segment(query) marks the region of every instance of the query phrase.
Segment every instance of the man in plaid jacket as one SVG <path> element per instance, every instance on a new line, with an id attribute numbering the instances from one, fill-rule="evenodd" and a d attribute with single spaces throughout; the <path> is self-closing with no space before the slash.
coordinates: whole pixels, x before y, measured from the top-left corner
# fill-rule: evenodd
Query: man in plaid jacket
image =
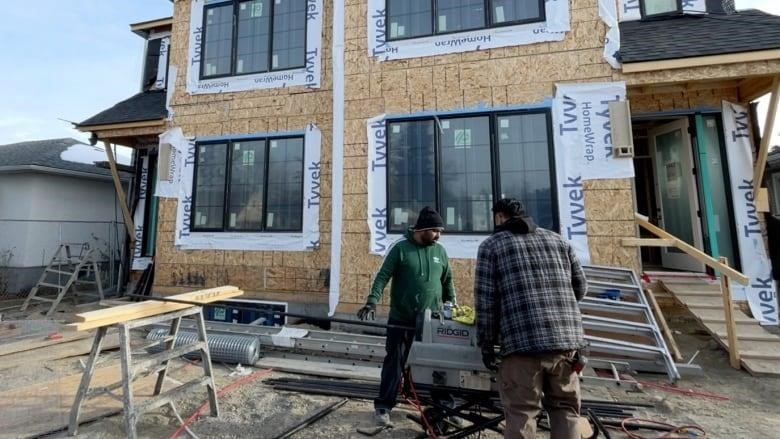
<path id="1" fill-rule="evenodd" d="M 512 199 L 501 199 L 493 207 L 495 226 L 494 233 L 479 246 L 475 279 L 475 292 L 478 339 L 486 368 L 497 370 L 500 393 L 506 416 L 505 438 L 535 438 L 536 418 L 543 404 L 549 415 L 553 439 L 578 438 L 577 428 L 580 406 L 580 390 L 578 377 L 573 368 L 577 351 L 585 346 L 578 302 L 586 293 L 586 278 L 571 245 L 558 234 L 536 226 L 519 201 Z M 496 366 L 495 346 L 499 346 L 500 363 Z"/>

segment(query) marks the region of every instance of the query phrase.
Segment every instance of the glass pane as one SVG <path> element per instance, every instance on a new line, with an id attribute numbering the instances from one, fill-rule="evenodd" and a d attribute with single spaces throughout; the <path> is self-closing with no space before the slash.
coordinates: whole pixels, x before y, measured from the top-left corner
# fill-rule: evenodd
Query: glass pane
<path id="1" fill-rule="evenodd" d="M 302 231 L 303 187 L 303 147 L 304 143 L 302 138 L 293 138 L 289 139 L 269 139 L 268 203 L 268 207 L 266 215 L 266 230 L 273 231 Z"/>
<path id="2" fill-rule="evenodd" d="M 437 16 L 435 21 L 437 33 L 442 33 L 460 31 L 470 29 L 481 28 L 485 26 L 484 0 L 437 0 Z"/>
<path id="3" fill-rule="evenodd" d="M 222 229 L 223 223 L 225 188 L 225 166 L 227 158 L 227 144 L 217 144 L 199 145 L 195 174 L 194 204 L 193 209 L 194 215 L 192 219 L 194 228 L 205 229 Z"/>
<path id="4" fill-rule="evenodd" d="M 693 227 L 691 216 L 689 189 L 693 183 L 691 174 L 684 171 L 687 167 L 683 162 L 684 158 L 680 155 L 687 153 L 683 150 L 682 132 L 678 129 L 673 131 L 656 136 L 657 170 L 661 203 L 663 228 L 672 234 L 690 244 L 694 246 Z M 675 248 L 669 247 L 668 252 L 682 252 Z"/>
<path id="5" fill-rule="evenodd" d="M 432 34 L 432 19 L 431 2 L 420 0 L 388 0 L 386 4 L 388 12 L 387 34 L 389 39 L 417 37 Z"/>
<path id="6" fill-rule="evenodd" d="M 725 189 L 729 187 L 725 172 L 726 165 L 721 154 L 719 131 L 716 116 L 703 116 L 704 122 L 704 131 L 702 137 L 706 153 L 706 163 L 710 188 L 721 188 Z M 718 245 L 719 255 L 727 257 L 731 266 L 738 266 L 739 262 L 735 260 L 732 239 L 732 216 L 728 207 L 727 190 L 713 190 L 709 191 L 712 198 L 714 221 L 713 227 Z"/>
<path id="7" fill-rule="evenodd" d="M 274 8 L 273 35 L 273 50 L 271 64 L 271 70 L 278 70 L 305 66 L 305 43 L 306 21 L 306 0 L 275 0 Z"/>
<path id="8" fill-rule="evenodd" d="M 254 0 L 239 2 L 238 15 L 238 25 L 236 65 L 236 74 L 268 71 L 269 33 L 271 0 Z"/>
<path id="9" fill-rule="evenodd" d="M 440 144 L 441 152 L 441 214 L 444 221 L 446 230 L 462 232 L 482 232 L 492 230 L 493 225 L 492 206 L 493 202 L 492 191 L 490 140 L 489 129 L 489 117 L 485 116 L 441 120 Z"/>
<path id="10" fill-rule="evenodd" d="M 677 0 L 644 0 L 645 10 L 645 15 L 650 15 L 664 13 L 673 12 L 677 11 Z"/>
<path id="11" fill-rule="evenodd" d="M 231 167 L 228 229 L 237 230 L 262 230 L 262 217 L 265 165 L 265 140 L 235 142 L 232 145 L 232 160 Z"/>
<path id="12" fill-rule="evenodd" d="M 554 225 L 552 191 L 551 161 L 549 155 L 547 114 L 534 114 L 502 116 L 497 117 L 497 136 L 499 148 L 501 198 L 516 198 L 523 203 L 527 212 L 542 228 L 553 229 Z"/>
<path id="13" fill-rule="evenodd" d="M 388 142 L 388 167 L 387 171 L 388 191 L 388 205 L 390 209 L 390 223 L 388 229 L 394 232 L 403 232 L 409 226 L 409 222 L 414 221 L 418 212 L 425 206 L 435 206 L 436 201 L 434 135 L 434 123 L 431 119 L 421 121 L 397 122 L 387 122 Z"/>
<path id="14" fill-rule="evenodd" d="M 205 22 L 203 50 L 203 69 L 202 73 L 203 77 L 230 74 L 231 72 L 232 40 L 232 5 L 227 5 L 223 6 L 205 8 L 205 13 L 206 17 Z"/>
<path id="15" fill-rule="evenodd" d="M 508 22 L 521 21 L 526 20 L 541 19 L 541 15 L 538 1 L 534 0 L 492 0 L 492 7 L 491 11 L 492 17 L 492 22 L 498 24 Z"/>

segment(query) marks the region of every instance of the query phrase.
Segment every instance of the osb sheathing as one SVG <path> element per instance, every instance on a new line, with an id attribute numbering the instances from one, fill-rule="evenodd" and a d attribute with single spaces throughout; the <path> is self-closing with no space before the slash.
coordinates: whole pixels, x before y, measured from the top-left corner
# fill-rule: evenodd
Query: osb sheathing
<path id="1" fill-rule="evenodd" d="M 723 100 L 725 100 L 736 103 L 740 101 L 737 87 L 727 88 L 720 88 L 668 93 L 640 94 L 632 93 L 632 89 L 629 87 L 627 96 L 630 102 L 631 111 L 634 115 L 638 114 L 677 110 L 694 110 L 707 108 L 712 109 L 721 109 Z"/>
<path id="2" fill-rule="evenodd" d="M 624 80 L 628 86 L 648 84 L 662 84 L 736 78 L 744 78 L 756 76 L 776 74 L 780 73 L 780 60 L 774 60 L 749 62 L 671 69 L 666 69 L 648 72 L 626 73 L 615 71 L 613 75 L 615 80 Z"/>
<path id="3" fill-rule="evenodd" d="M 487 108 L 540 103 L 553 96 L 554 82 L 591 82 L 612 80 L 612 68 L 603 61 L 604 25 L 599 18 L 597 0 L 573 0 L 571 4 L 571 30 L 561 42 L 542 43 L 402 60 L 380 62 L 367 56 L 367 2 L 347 1 L 346 10 L 347 23 L 345 47 L 346 75 L 345 135 L 344 214 L 340 311 L 349 311 L 365 301 L 374 274 L 383 260 L 380 256 L 368 255 L 369 233 L 366 219 L 367 155 L 366 120 L 379 114 L 400 115 L 429 111 L 448 111 L 480 107 Z M 586 211 L 594 236 L 591 243 L 593 263 L 639 267 L 638 256 L 635 248 L 633 254 L 619 246 L 619 241 L 609 235 L 609 230 L 618 231 L 623 236 L 634 236 L 631 189 L 627 180 L 620 182 L 618 190 L 609 184 L 601 187 L 598 181 L 586 186 Z M 475 260 L 451 260 L 458 300 L 461 304 L 472 304 Z M 629 206 L 617 213 L 604 211 L 602 207 L 587 205 L 607 202 L 611 206 Z M 601 213 L 611 215 L 606 219 L 600 217 Z"/>
<path id="4" fill-rule="evenodd" d="M 243 288 L 245 297 L 318 303 L 327 303 L 330 261 L 331 199 L 332 80 L 330 56 L 331 3 L 324 2 L 323 44 L 321 88 L 312 91 L 302 87 L 293 87 L 241 92 L 190 95 L 186 92 L 187 56 L 189 43 L 190 1 L 176 1 L 175 5 L 170 64 L 177 67 L 176 86 L 171 102 L 173 117 L 170 126 L 181 127 L 185 136 L 226 136 L 256 133 L 303 131 L 308 123 L 314 123 L 322 131 L 321 158 L 321 195 L 320 216 L 321 244 L 318 250 L 308 252 L 181 250 L 174 246 L 176 211 L 176 201 L 172 199 L 160 199 L 156 255 L 155 290 L 164 293 L 173 293 L 181 290 L 230 284 Z"/>

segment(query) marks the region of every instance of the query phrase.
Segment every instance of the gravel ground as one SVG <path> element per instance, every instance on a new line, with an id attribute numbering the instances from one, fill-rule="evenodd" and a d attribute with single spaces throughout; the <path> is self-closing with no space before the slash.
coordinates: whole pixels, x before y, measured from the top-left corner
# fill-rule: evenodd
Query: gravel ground
<path id="1" fill-rule="evenodd" d="M 780 405 L 776 396 L 780 393 L 780 379 L 751 377 L 746 371 L 735 371 L 729 367 L 727 354 L 695 325 L 684 322 L 673 322 L 678 344 L 686 360 L 698 351 L 695 362 L 703 368 L 704 376 L 686 377 L 677 384 L 681 387 L 727 396 L 727 401 L 677 393 L 649 386 L 638 392 L 614 387 L 590 386 L 585 389 L 585 396 L 590 398 L 655 403 L 655 407 L 635 412 L 637 416 L 678 425 L 696 424 L 704 428 L 710 438 L 761 438 L 780 437 Z M 294 375 L 273 371 L 232 388 L 230 384 L 247 377 L 238 373 L 234 365 L 214 364 L 214 373 L 218 389 L 231 389 L 219 397 L 221 416 L 217 418 L 208 416 L 208 410 L 189 425 L 192 433 L 200 438 L 273 438 L 325 407 L 344 398 L 312 395 L 274 390 L 262 382 L 267 378 L 290 377 Z M 356 432 L 356 428 L 373 426 L 371 401 L 353 399 L 317 422 L 292 436 L 296 438 L 349 438 L 366 437 Z M 86 361 L 86 356 L 43 362 L 5 370 L 0 373 L 0 391 L 22 387 L 35 382 L 54 379 L 77 373 L 81 370 L 79 360 Z M 146 438 L 170 438 L 181 424 L 168 407 L 142 415 L 138 423 L 138 436 Z M 115 415 L 82 425 L 78 437 L 99 439 L 125 437 L 122 416 Z M 401 405 L 390 415 L 395 427 L 374 436 L 380 438 L 413 438 L 423 432 L 416 423 L 406 418 L 407 414 L 416 413 L 411 406 Z M 194 391 L 176 403 L 178 414 L 186 420 L 205 402 L 205 392 Z M 651 383 L 663 383 L 663 377 L 656 375 L 638 375 L 637 379 Z M 115 352 L 105 355 L 104 364 L 115 362 L 119 355 Z M 499 438 L 498 434 L 485 431 L 480 438 Z M 60 438 L 68 437 L 64 432 L 56 432 L 45 437 Z M 246 368 L 248 373 L 255 374 L 263 369 Z M 612 437 L 628 437 L 613 430 Z M 538 438 L 550 437 L 546 432 L 540 432 Z M 178 437 L 191 437 L 186 431 Z M 11 437 L 3 434 L 0 429 L 0 438 Z"/>

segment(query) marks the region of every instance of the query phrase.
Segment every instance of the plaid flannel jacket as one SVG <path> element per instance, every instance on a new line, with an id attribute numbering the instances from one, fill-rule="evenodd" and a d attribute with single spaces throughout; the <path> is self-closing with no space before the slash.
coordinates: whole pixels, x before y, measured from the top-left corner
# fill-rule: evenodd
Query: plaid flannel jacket
<path id="1" fill-rule="evenodd" d="M 475 292 L 478 342 L 480 346 L 501 345 L 501 354 L 546 352 L 577 349 L 585 346 L 581 316 L 578 303 L 586 293 L 586 280 L 581 266 L 570 244 L 558 234 L 538 227 L 535 231 L 525 234 L 515 234 L 505 230 L 493 234 L 479 246 L 475 279 Z"/>

